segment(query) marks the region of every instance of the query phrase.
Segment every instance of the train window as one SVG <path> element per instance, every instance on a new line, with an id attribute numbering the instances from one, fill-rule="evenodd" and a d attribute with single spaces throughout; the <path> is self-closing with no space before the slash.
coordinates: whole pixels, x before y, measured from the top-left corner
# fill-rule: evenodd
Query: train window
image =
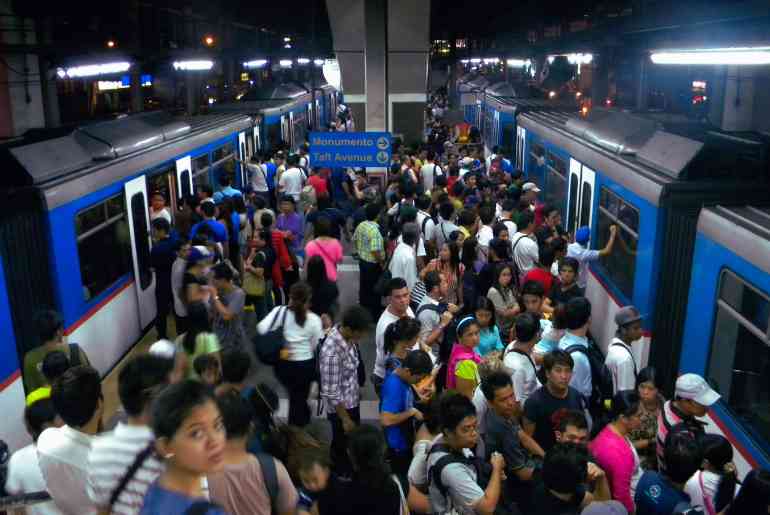
<path id="1" fill-rule="evenodd" d="M 271 151 L 275 151 L 276 148 L 280 146 L 281 142 L 283 141 L 281 129 L 281 125 L 276 123 L 267 125 L 267 133 L 268 145 Z"/>
<path id="2" fill-rule="evenodd" d="M 131 271 L 131 254 L 129 232 L 125 214 L 125 203 L 123 193 L 78 213 L 75 218 L 75 224 L 83 297 L 87 301 L 101 293 L 121 277 Z M 114 253 L 111 259 L 104 260 L 104 249 L 111 249 Z"/>
<path id="3" fill-rule="evenodd" d="M 565 161 L 549 151 L 546 158 L 546 162 L 548 166 L 547 171 L 545 185 L 545 200 L 547 204 L 555 205 L 564 217 L 564 206 L 567 196 L 567 167 Z"/>
<path id="4" fill-rule="evenodd" d="M 209 154 L 204 154 L 193 159 L 192 164 L 193 172 L 197 174 L 197 173 L 202 171 L 209 167 Z"/>
<path id="5" fill-rule="evenodd" d="M 172 202 L 175 202 L 175 194 L 172 189 L 173 185 L 173 178 L 176 173 L 176 168 L 174 163 L 156 172 L 152 172 L 152 175 L 148 175 L 148 192 L 151 196 L 156 192 L 160 192 L 163 196 L 170 212 L 174 211 Z"/>
<path id="6" fill-rule="evenodd" d="M 638 210 L 605 187 L 600 190 L 597 231 L 597 248 L 602 248 L 606 245 L 610 233 L 609 229 L 612 224 L 619 226 L 616 242 L 612 253 L 607 256 L 601 258 L 600 262 L 612 281 L 628 299 L 633 299 L 633 293 L 638 236 L 639 215 Z M 589 215 L 581 213 L 583 220 L 587 221 Z M 584 184 L 584 194 L 586 188 L 590 188 L 590 184 Z"/>
<path id="7" fill-rule="evenodd" d="M 532 146 L 531 153 L 536 156 L 539 157 L 543 157 L 545 154 L 545 150 L 544 146 L 540 144 L 534 143 Z"/>
<path id="8" fill-rule="evenodd" d="M 708 378 L 722 395 L 722 399 L 741 424 L 766 450 L 770 450 L 770 419 L 766 415 L 770 410 L 770 384 L 767 380 L 770 369 L 770 339 L 767 335 L 768 318 L 770 314 L 770 301 L 767 296 L 755 289 L 729 270 L 723 270 L 720 279 L 719 299 L 716 304 L 717 311 L 710 351 L 708 370 Z"/>
<path id="9" fill-rule="evenodd" d="M 592 197 L 592 187 L 590 183 L 584 182 L 583 184 L 582 193 L 580 215 L 579 221 L 581 226 L 585 226 L 590 225 L 590 217 Z"/>
<path id="10" fill-rule="evenodd" d="M 149 232 L 146 214 L 147 206 L 144 193 L 138 192 L 131 196 L 131 208 L 137 252 L 137 259 L 139 271 L 139 283 L 142 290 L 148 289 L 152 281 L 152 273 L 150 269 L 150 249 L 148 239 Z"/>
<path id="11" fill-rule="evenodd" d="M 220 161 L 230 156 L 234 152 L 232 143 L 228 143 L 214 150 L 212 160 L 215 165 Z"/>

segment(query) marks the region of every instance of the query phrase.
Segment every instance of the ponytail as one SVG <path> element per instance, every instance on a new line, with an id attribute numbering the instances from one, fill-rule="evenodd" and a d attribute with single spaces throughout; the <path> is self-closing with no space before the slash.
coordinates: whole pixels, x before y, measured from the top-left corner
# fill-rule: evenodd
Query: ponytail
<path id="1" fill-rule="evenodd" d="M 717 513 L 721 513 L 727 506 L 731 504 L 734 498 L 737 482 L 737 471 L 735 465 L 731 462 L 724 465 L 721 474 L 721 478 L 714 497 L 714 506 Z"/>
<path id="2" fill-rule="evenodd" d="M 393 322 L 387 326 L 384 336 L 384 343 L 383 347 L 386 355 L 393 352 L 398 337 L 398 333 L 397 322 Z"/>
<path id="3" fill-rule="evenodd" d="M 112 513 L 114 504 L 116 503 L 120 495 L 125 489 L 128 483 L 136 474 L 138 470 L 150 456 L 154 454 L 155 447 L 155 442 L 151 441 L 142 451 L 137 454 L 134 460 L 116 486 L 111 495 L 109 501 L 109 512 Z"/>
<path id="4" fill-rule="evenodd" d="M 386 329 L 384 337 L 384 343 L 383 347 L 386 353 L 392 353 L 395 349 L 397 342 L 404 341 L 408 341 L 419 336 L 421 325 L 416 319 L 406 316 L 390 324 Z"/>
<path id="5" fill-rule="evenodd" d="M 736 468 L 732 462 L 733 458 L 733 449 L 731 444 L 725 437 L 715 434 L 706 434 L 701 437 L 700 442 L 704 459 L 708 461 L 712 468 L 720 477 L 719 483 L 713 499 L 714 509 L 718 513 L 724 510 L 733 500 L 737 481 Z"/>

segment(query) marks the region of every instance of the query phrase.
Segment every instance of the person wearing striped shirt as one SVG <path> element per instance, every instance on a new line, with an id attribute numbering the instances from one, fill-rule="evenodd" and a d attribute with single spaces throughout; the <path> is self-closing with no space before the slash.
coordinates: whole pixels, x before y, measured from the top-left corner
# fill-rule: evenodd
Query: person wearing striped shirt
<path id="1" fill-rule="evenodd" d="M 149 412 L 151 401 L 167 383 L 174 364 L 174 360 L 147 354 L 132 359 L 120 372 L 118 386 L 119 397 L 128 417 L 126 423 L 119 423 L 113 431 L 95 438 L 90 452 L 87 491 L 89 496 L 101 514 L 135 515 L 139 513 L 148 487 L 159 477 L 164 468 L 162 462 L 154 456 L 150 450 L 154 442 L 154 436 L 149 424 Z"/>

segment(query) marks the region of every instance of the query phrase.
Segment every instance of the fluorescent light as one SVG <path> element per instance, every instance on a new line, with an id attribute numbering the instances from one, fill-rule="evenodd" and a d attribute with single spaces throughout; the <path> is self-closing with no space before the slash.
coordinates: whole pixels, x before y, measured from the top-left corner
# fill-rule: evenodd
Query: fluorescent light
<path id="1" fill-rule="evenodd" d="M 306 58 L 298 58 L 297 61 L 298 64 L 303 65 L 310 63 L 310 59 Z"/>
<path id="2" fill-rule="evenodd" d="M 587 64 L 591 63 L 593 59 L 593 55 L 589 53 L 585 54 L 581 53 L 574 53 L 572 54 L 567 54 L 567 59 L 570 64 Z"/>
<path id="3" fill-rule="evenodd" d="M 70 78 L 86 77 L 119 73 L 127 71 L 132 64 L 128 62 L 114 62 L 112 63 L 108 63 L 88 65 L 76 66 L 64 69 L 60 68 L 57 71 L 57 75 L 61 78 L 69 77 Z"/>
<path id="4" fill-rule="evenodd" d="M 291 42 L 291 37 L 286 36 L 286 37 L 283 38 L 283 41 L 286 43 Z"/>
<path id="5" fill-rule="evenodd" d="M 716 65 L 761 65 L 770 64 L 770 47 L 737 47 L 735 48 L 721 48 L 661 51 L 652 53 L 651 57 L 652 63 L 658 64 Z"/>
<path id="6" fill-rule="evenodd" d="M 480 63 L 483 60 L 479 58 L 471 58 L 470 61 L 471 63 L 476 64 Z"/>
<path id="7" fill-rule="evenodd" d="M 520 59 L 508 59 L 506 64 L 510 67 L 522 67 L 526 66 L 527 61 Z"/>
<path id="8" fill-rule="evenodd" d="M 173 63 L 174 70 L 187 71 L 206 71 L 210 70 L 213 66 L 213 61 L 209 60 L 193 60 L 189 61 L 177 61 Z"/>
<path id="9" fill-rule="evenodd" d="M 255 60 L 248 61 L 243 63 L 244 68 L 259 68 L 263 67 L 269 62 L 265 59 L 257 59 Z"/>
<path id="10" fill-rule="evenodd" d="M 278 64 L 282 67 L 288 68 L 292 66 L 292 61 L 290 60 L 280 60 Z"/>
<path id="11" fill-rule="evenodd" d="M 548 63 L 551 64 L 554 62 L 555 58 L 555 56 L 549 56 L 547 59 Z"/>
<path id="12" fill-rule="evenodd" d="M 213 98 L 209 97 L 208 100 L 208 104 L 210 105 L 214 104 L 216 100 Z"/>
<path id="13" fill-rule="evenodd" d="M 461 59 L 461 63 L 464 64 L 468 64 L 470 60 L 468 59 Z"/>
<path id="14" fill-rule="evenodd" d="M 285 49 L 291 49 L 292 47 L 290 43 L 286 43 L 284 46 Z"/>
<path id="15" fill-rule="evenodd" d="M 499 59 L 497 58 L 486 58 L 484 59 L 483 60 L 484 64 L 495 64 L 499 63 Z"/>
<path id="16" fill-rule="evenodd" d="M 324 62 L 324 60 L 319 58 L 313 61 L 314 65 L 319 66 L 323 66 Z"/>

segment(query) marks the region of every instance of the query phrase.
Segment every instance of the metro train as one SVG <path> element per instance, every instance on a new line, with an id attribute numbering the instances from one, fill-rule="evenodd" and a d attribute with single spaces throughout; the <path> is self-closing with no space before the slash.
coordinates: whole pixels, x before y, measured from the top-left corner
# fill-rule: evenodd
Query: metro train
<path id="1" fill-rule="evenodd" d="M 245 113 L 255 118 L 255 135 L 257 146 L 260 150 L 274 150 L 281 145 L 291 150 L 297 150 L 305 141 L 309 131 L 328 126 L 335 119 L 337 108 L 341 103 L 341 95 L 334 87 L 325 84 L 315 87 L 293 82 L 288 82 L 261 88 L 255 88 L 246 92 L 238 101 L 211 106 L 210 113 Z"/>
<path id="2" fill-rule="evenodd" d="M 671 115 L 633 114 L 614 110 L 596 109 L 586 116 L 558 111 L 528 111 L 517 116 L 515 164 L 543 188 L 545 202 L 560 206 L 566 228 L 572 235 L 577 227 L 590 226 L 592 248 L 602 248 L 608 241 L 610 225 L 618 225 L 618 238 L 613 253 L 589 266 L 587 296 L 593 305 L 591 333 L 605 347 L 614 333 L 614 315 L 621 306 L 634 304 L 644 316 L 644 338 L 635 348 L 636 362 L 655 365 L 664 384 L 671 386 L 680 371 L 696 370 L 708 377 L 716 377 L 695 358 L 708 353 L 710 339 L 696 330 L 710 331 L 704 311 L 688 301 L 710 299 L 705 294 L 719 282 L 712 270 L 716 263 L 700 248 L 703 237 L 696 229 L 705 225 L 714 205 L 743 212 L 745 204 L 764 205 L 770 203 L 768 140 L 755 133 L 730 134 Z M 743 247 L 737 245 L 729 223 L 722 223 L 720 229 L 734 251 Z M 770 279 L 765 271 L 754 278 L 762 285 Z"/>
<path id="3" fill-rule="evenodd" d="M 99 374 L 106 375 L 142 336 L 155 317 L 154 278 L 148 263 L 151 245 L 149 233 L 148 192 L 161 191 L 167 196 L 170 211 L 175 214 L 181 199 L 203 183 L 216 188 L 223 171 L 235 176 L 235 186 L 242 187 L 248 180 L 245 168 L 235 162 L 236 155 L 244 161 L 254 152 L 283 143 L 291 148 L 309 127 L 285 107 L 276 107 L 274 112 L 266 108 L 258 118 L 239 112 L 177 117 L 164 112 L 145 113 L 92 124 L 52 137 L 8 143 L 0 151 L 4 177 L 0 195 L 4 208 L 0 213 L 0 410 L 11 415 L 0 427 L 0 437 L 14 450 L 27 440 L 22 416 L 25 396 L 21 374 L 24 353 L 39 344 L 33 320 L 36 311 L 47 306 L 62 313 L 67 339 L 82 346 Z M 321 121 L 335 110 L 336 93 L 332 98 L 320 99 L 309 121 Z M 326 114 L 316 117 L 316 110 L 323 105 Z M 306 114 L 311 112 L 306 106 L 293 102 Z M 277 134 L 271 127 L 275 115 Z"/>

